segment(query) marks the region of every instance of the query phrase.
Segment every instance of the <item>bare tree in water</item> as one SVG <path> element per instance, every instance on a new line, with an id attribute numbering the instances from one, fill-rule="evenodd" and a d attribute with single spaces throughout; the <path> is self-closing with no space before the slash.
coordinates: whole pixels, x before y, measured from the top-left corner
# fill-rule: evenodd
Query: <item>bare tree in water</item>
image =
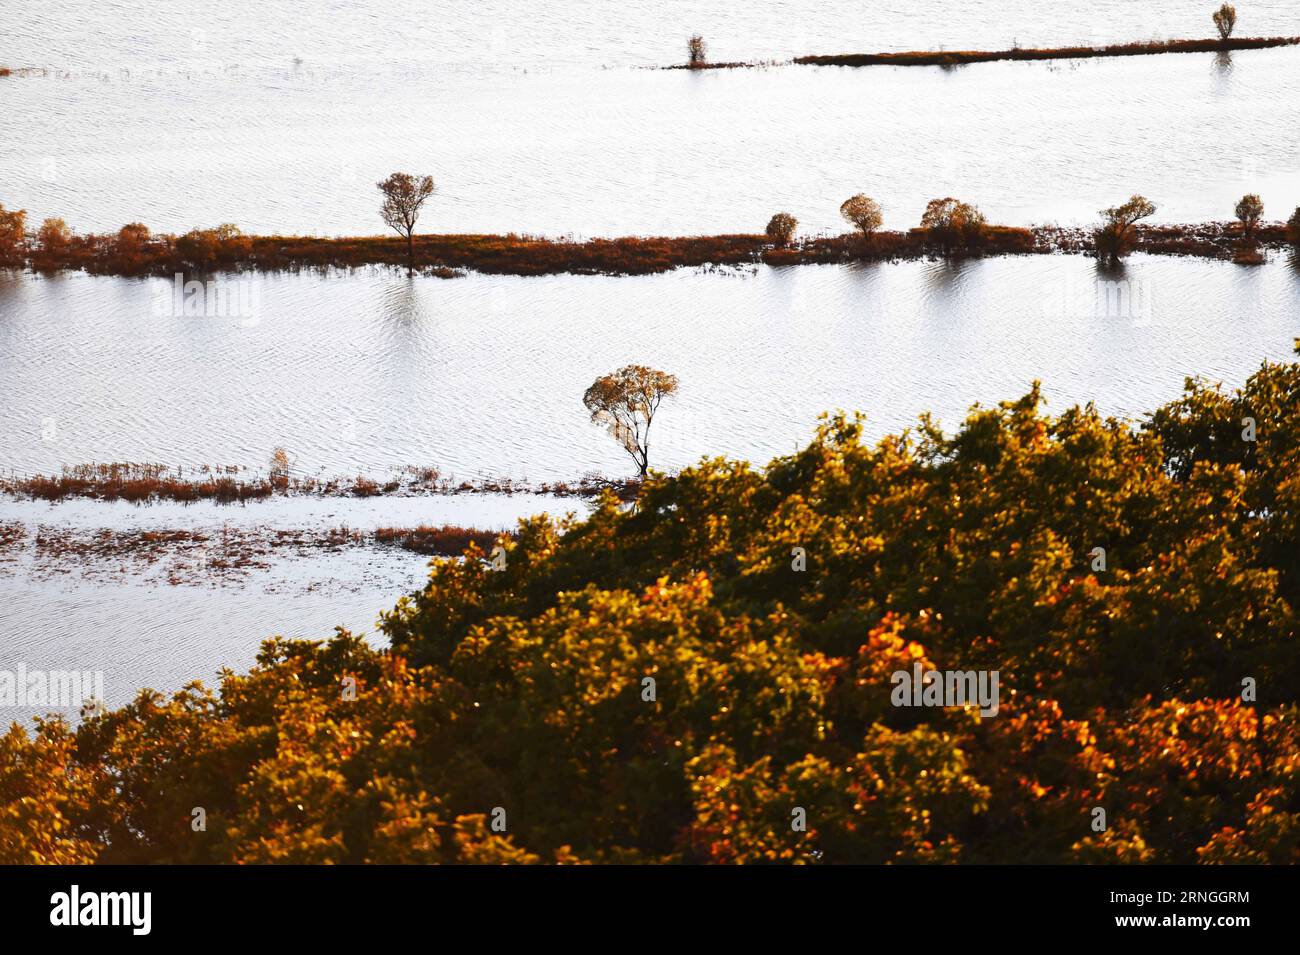
<path id="1" fill-rule="evenodd" d="M 679 384 L 676 376 L 646 366 L 630 365 L 596 380 L 585 392 L 583 400 L 594 423 L 605 427 L 629 454 L 637 465 L 642 479 L 646 476 L 648 469 L 649 434 L 653 418 L 662 400 L 676 393 Z"/>
<path id="2" fill-rule="evenodd" d="M 381 214 L 386 224 L 408 240 L 408 275 L 412 274 L 414 261 L 413 235 L 422 205 L 435 190 L 434 180 L 429 176 L 414 176 L 408 173 L 396 172 L 376 185 L 384 196 Z"/>
<path id="3" fill-rule="evenodd" d="M 1222 40 L 1227 41 L 1234 30 L 1236 21 L 1236 12 L 1234 6 L 1224 3 L 1219 9 L 1212 14 L 1212 18 Z"/>

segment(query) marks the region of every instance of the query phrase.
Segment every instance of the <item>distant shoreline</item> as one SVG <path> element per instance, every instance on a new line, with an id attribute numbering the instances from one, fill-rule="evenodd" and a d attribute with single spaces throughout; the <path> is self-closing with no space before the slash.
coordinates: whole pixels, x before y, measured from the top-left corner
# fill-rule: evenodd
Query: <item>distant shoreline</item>
<path id="1" fill-rule="evenodd" d="M 787 61 L 767 61 L 679 64 L 663 67 L 672 70 L 746 69 L 790 64 L 802 65 L 860 67 L 881 65 L 900 66 L 935 66 L 948 67 L 995 61 L 1028 61 L 1136 56 L 1175 53 L 1224 52 L 1300 45 L 1300 36 L 1285 37 L 1247 37 L 1223 39 L 1182 39 L 1134 42 L 1101 46 L 1080 46 L 1049 48 L 1014 48 L 1001 50 L 917 51 L 799 56 Z"/>

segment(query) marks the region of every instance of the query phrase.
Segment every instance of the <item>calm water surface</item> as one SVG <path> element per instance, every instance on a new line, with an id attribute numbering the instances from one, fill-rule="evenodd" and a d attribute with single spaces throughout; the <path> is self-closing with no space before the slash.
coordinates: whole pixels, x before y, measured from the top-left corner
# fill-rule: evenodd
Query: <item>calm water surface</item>
<path id="1" fill-rule="evenodd" d="M 1300 49 L 1041 63 L 997 63 L 961 68 L 781 68 L 689 74 L 643 68 L 680 61 L 687 32 L 698 28 L 712 40 L 715 59 L 781 58 L 802 52 L 1077 43 L 1210 34 L 1209 7 L 1200 0 L 1124 2 L 859 3 L 549 3 L 409 3 L 380 0 L 302 5 L 279 0 L 154 5 L 6 0 L 5 62 L 51 68 L 50 74 L 0 82 L 0 202 L 87 232 L 139 220 L 162 232 L 230 221 L 259 233 L 371 234 L 382 231 L 373 184 L 396 168 L 430 172 L 440 187 L 421 224 L 426 231 L 513 231 L 552 235 L 688 234 L 759 230 L 777 209 L 794 213 L 805 232 L 843 231 L 838 205 L 861 190 L 881 200 L 889 228 L 914 226 L 929 198 L 951 194 L 977 202 L 995 222 L 1093 222 L 1098 210 L 1139 191 L 1155 200 L 1165 221 L 1223 219 L 1243 192 L 1259 192 L 1271 217 L 1284 218 L 1300 203 L 1300 127 L 1293 120 L 1300 97 Z M 1262 0 L 1243 9 L 1239 32 L 1300 34 L 1300 11 L 1284 0 Z"/>
<path id="2" fill-rule="evenodd" d="M 630 473 L 630 459 L 588 418 L 580 397 L 594 378 L 628 362 L 646 363 L 678 374 L 682 388 L 657 417 L 651 463 L 673 469 L 717 453 L 761 463 L 806 443 L 821 412 L 838 408 L 864 411 L 875 435 L 909 426 L 925 410 L 955 428 L 971 404 L 1016 398 L 1041 378 L 1052 410 L 1092 400 L 1105 412 L 1134 418 L 1177 396 L 1186 375 L 1200 374 L 1237 385 L 1264 359 L 1286 359 L 1300 327 L 1300 268 L 1286 255 L 1259 269 L 1193 259 L 1135 256 L 1120 277 L 1134 294 L 1122 315 L 1094 293 L 1099 274 L 1093 259 L 1032 255 L 965 262 L 800 267 L 717 273 L 686 270 L 646 277 L 414 278 L 392 271 L 252 277 L 258 310 L 254 319 L 156 316 L 152 304 L 168 282 L 69 275 L 47 278 L 11 274 L 0 280 L 0 465 L 23 473 L 48 472 L 68 464 L 125 460 L 265 467 L 275 446 L 288 448 L 301 472 L 388 474 L 408 465 L 428 465 L 460 478 L 499 475 L 535 481 Z"/>
<path id="3" fill-rule="evenodd" d="M 322 531 L 344 526 L 363 533 L 381 527 L 452 523 L 491 529 L 509 529 L 520 516 L 542 511 L 586 513 L 584 502 L 545 496 L 459 495 L 450 497 L 346 499 L 280 498 L 244 506 L 157 504 L 148 506 L 76 500 L 56 504 L 0 499 L 0 522 L 25 524 L 29 547 L 0 555 L 0 669 L 15 671 L 21 661 L 29 670 L 70 669 L 103 673 L 105 700 L 111 707 L 127 703 L 141 686 L 170 692 L 199 677 L 212 686 L 221 667 L 247 669 L 263 639 L 274 635 L 321 640 L 342 625 L 380 645 L 385 641 L 374 630 L 380 611 L 391 609 L 401 595 L 422 587 L 429 559 L 403 550 L 353 546 L 336 551 L 318 550 L 304 558 L 287 551 L 261 557 L 269 566 L 230 578 L 185 571 L 177 585 L 167 584 L 167 565 L 194 566 L 188 556 L 165 552 L 147 574 L 122 560 L 68 560 L 52 574 L 49 560 L 39 560 L 31 544 L 38 533 L 73 531 L 83 537 L 106 528 L 114 531 L 191 530 L 219 542 L 224 529 L 247 532 L 275 530 Z M 76 707 L 29 706 L 0 708 L 0 728 L 53 710 L 75 719 Z"/>

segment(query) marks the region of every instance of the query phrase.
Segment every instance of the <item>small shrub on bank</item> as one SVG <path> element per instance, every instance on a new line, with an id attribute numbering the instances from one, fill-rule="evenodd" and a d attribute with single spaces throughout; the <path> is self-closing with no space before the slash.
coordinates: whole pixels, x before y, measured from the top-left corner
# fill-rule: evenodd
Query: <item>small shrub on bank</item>
<path id="1" fill-rule="evenodd" d="M 1234 211 L 1237 218 L 1242 224 L 1243 239 L 1247 242 L 1253 242 L 1264 211 L 1263 202 L 1257 194 L 1247 194 L 1236 205 Z"/>
<path id="2" fill-rule="evenodd" d="M 1234 30 L 1237 16 L 1234 6 L 1224 3 L 1219 9 L 1212 14 L 1212 20 L 1222 40 L 1227 41 Z"/>
<path id="3" fill-rule="evenodd" d="M 1289 242 L 1296 245 L 1300 245 L 1300 208 L 1298 206 L 1286 223 L 1286 237 Z"/>
<path id="4" fill-rule="evenodd" d="M 704 39 L 701 35 L 697 34 L 690 37 L 688 41 L 688 66 L 693 69 L 703 68 L 707 61 L 707 47 Z"/>
<path id="5" fill-rule="evenodd" d="M 766 229 L 768 239 L 780 245 L 788 245 L 793 239 L 798 223 L 794 216 L 784 212 L 779 212 L 770 219 Z"/>
<path id="6" fill-rule="evenodd" d="M 0 203 L 0 267 L 17 267 L 23 264 L 25 257 L 25 232 L 26 210 L 8 210 Z"/>
<path id="7" fill-rule="evenodd" d="M 177 253 L 188 270 L 199 272 L 236 269 L 251 253 L 252 246 L 250 238 L 244 235 L 236 225 L 226 223 L 211 229 L 195 229 L 176 239 L 175 245 Z"/>
<path id="8" fill-rule="evenodd" d="M 883 219 L 881 207 L 875 200 L 863 194 L 858 194 L 845 201 L 840 208 L 840 215 L 864 235 L 868 236 L 882 226 Z"/>
<path id="9" fill-rule="evenodd" d="M 1155 214 L 1157 207 L 1151 201 L 1140 195 L 1132 195 L 1128 201 L 1118 206 L 1102 210 L 1103 224 L 1093 235 L 1098 258 L 1113 264 L 1131 252 L 1135 241 L 1134 227 L 1137 222 Z"/>
<path id="10" fill-rule="evenodd" d="M 36 234 L 35 249 L 32 257 L 34 267 L 41 271 L 56 271 L 72 243 L 73 235 L 64 220 L 57 218 L 46 218 Z"/>
<path id="11" fill-rule="evenodd" d="M 988 233 L 988 225 L 984 216 L 977 207 L 951 197 L 930 200 L 922 217 L 921 226 L 931 243 L 938 245 L 946 257 L 960 251 L 976 251 L 984 242 Z"/>
<path id="12" fill-rule="evenodd" d="M 286 491 L 289 485 L 292 466 L 290 457 L 286 449 L 282 447 L 276 447 L 273 451 L 271 456 L 268 477 L 273 487 L 280 492 Z"/>

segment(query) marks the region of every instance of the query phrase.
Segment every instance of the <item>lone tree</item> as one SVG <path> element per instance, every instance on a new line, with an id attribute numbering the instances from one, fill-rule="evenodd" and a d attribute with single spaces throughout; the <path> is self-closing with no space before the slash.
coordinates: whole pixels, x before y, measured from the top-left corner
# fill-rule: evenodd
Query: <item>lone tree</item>
<path id="1" fill-rule="evenodd" d="M 688 42 L 688 64 L 690 68 L 695 69 L 701 68 L 706 64 L 707 50 L 706 44 L 702 35 L 696 34 L 691 36 Z"/>
<path id="2" fill-rule="evenodd" d="M 881 207 L 875 200 L 863 194 L 858 194 L 845 201 L 840 208 L 840 215 L 856 228 L 861 231 L 865 238 L 880 227 L 883 221 Z"/>
<path id="3" fill-rule="evenodd" d="M 270 458 L 269 478 L 273 488 L 283 491 L 288 488 L 292 465 L 291 459 L 286 449 L 282 447 L 275 447 Z"/>
<path id="4" fill-rule="evenodd" d="M 1235 215 L 1242 224 L 1243 230 L 1243 239 L 1247 242 L 1253 241 L 1263 214 L 1264 208 L 1262 201 L 1257 194 L 1247 194 L 1235 205 Z"/>
<path id="5" fill-rule="evenodd" d="M 983 240 L 987 232 L 987 223 L 984 216 L 977 207 L 950 197 L 932 200 L 928 203 L 920 224 L 930 238 L 940 244 L 945 255 L 950 255 L 955 249 L 972 247 Z"/>
<path id="6" fill-rule="evenodd" d="M 1104 259 L 1113 264 L 1132 250 L 1134 233 L 1133 226 L 1140 220 L 1154 215 L 1157 209 L 1154 203 L 1140 195 L 1133 195 L 1128 201 L 1119 206 L 1102 210 L 1103 224 L 1094 235 L 1098 257 Z"/>
<path id="7" fill-rule="evenodd" d="M 586 391 L 583 400 L 593 422 L 606 428 L 631 456 L 638 467 L 641 478 L 646 476 L 648 468 L 649 434 L 653 418 L 662 400 L 675 394 L 678 387 L 677 376 L 642 365 L 630 365 L 597 379 Z"/>
<path id="8" fill-rule="evenodd" d="M 1292 216 L 1288 219 L 1287 224 L 1286 234 L 1288 241 L 1300 247 L 1300 207 L 1297 207 Z"/>
<path id="9" fill-rule="evenodd" d="M 1219 9 L 1212 14 L 1212 18 L 1222 40 L 1226 41 L 1231 35 L 1235 27 L 1236 19 L 1235 7 L 1224 2 Z"/>
<path id="10" fill-rule="evenodd" d="M 408 240 L 408 275 L 412 274 L 414 261 L 413 235 L 422 205 L 435 190 L 434 180 L 429 176 L 415 176 L 397 171 L 376 185 L 385 197 L 380 212 L 386 224 Z"/>
<path id="11" fill-rule="evenodd" d="M 779 212 L 770 219 L 766 229 L 766 234 L 769 240 L 782 245 L 788 244 L 792 240 L 798 224 L 794 216 L 784 212 Z"/>

